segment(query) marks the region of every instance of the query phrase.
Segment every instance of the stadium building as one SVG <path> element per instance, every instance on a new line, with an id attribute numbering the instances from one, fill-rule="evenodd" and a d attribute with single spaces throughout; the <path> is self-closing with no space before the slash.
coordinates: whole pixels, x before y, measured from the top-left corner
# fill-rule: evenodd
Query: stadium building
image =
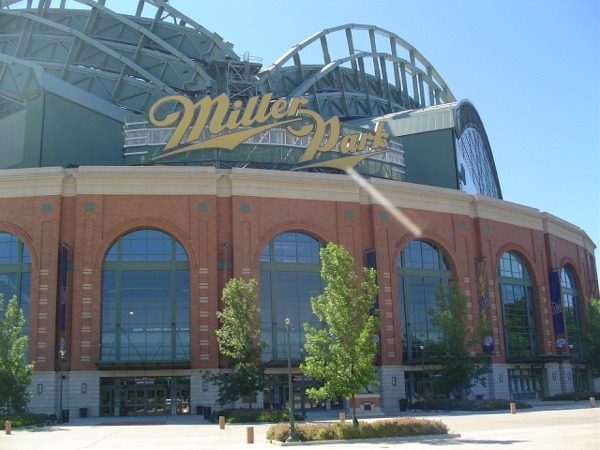
<path id="1" fill-rule="evenodd" d="M 269 409 L 287 406 L 287 357 L 291 356 L 295 378 L 293 403 L 297 409 L 345 407 L 336 401 L 316 405 L 304 393 L 315 382 L 299 373 L 304 322 L 314 321 L 309 299 L 321 292 L 319 249 L 330 241 L 345 245 L 358 265 L 377 268 L 380 328 L 376 366 L 380 384 L 361 397 L 360 409 L 390 408 L 436 393 L 434 342 L 441 336 L 427 312 L 434 305 L 435 286 L 456 280 L 469 300 L 468 321 L 473 328 L 485 317 L 492 325 L 478 350 L 490 353 L 493 363 L 485 386 L 477 386 L 472 394 L 488 398 L 534 399 L 558 393 L 595 388 L 576 332 L 583 322 L 585 300 L 598 295 L 595 246 L 583 230 L 555 216 L 504 199 L 484 125 L 472 102 L 456 99 L 436 69 L 419 51 L 394 33 L 374 26 L 351 24 L 316 32 L 268 66 L 250 55 L 238 56 L 233 46 L 163 0 L 140 0 L 133 16 L 114 12 L 105 1 L 0 1 L 0 290 L 6 302 L 16 294 L 27 320 L 28 360 L 35 362 L 30 411 L 96 415 L 196 413 L 196 407 L 216 408 L 216 388 L 203 380 L 203 373 L 226 370 L 214 336 L 222 289 L 230 278 L 257 279 L 268 380 L 257 401 Z M 291 319 L 291 354 L 287 355 L 285 319 Z"/>

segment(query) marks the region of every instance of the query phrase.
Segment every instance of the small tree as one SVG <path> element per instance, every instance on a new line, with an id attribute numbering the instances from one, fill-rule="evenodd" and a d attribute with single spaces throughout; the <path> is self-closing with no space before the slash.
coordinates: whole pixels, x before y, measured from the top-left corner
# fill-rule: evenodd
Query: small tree
<path id="1" fill-rule="evenodd" d="M 0 293 L 0 401 L 8 410 L 25 408 L 29 395 L 26 391 L 26 387 L 30 384 L 35 364 L 26 364 L 25 355 L 28 337 L 22 335 L 25 321 L 16 297 L 10 299 L 4 311 L 4 301 Z"/>
<path id="2" fill-rule="evenodd" d="M 490 356 L 483 353 L 470 354 L 470 350 L 475 349 L 489 330 L 489 324 L 482 321 L 477 329 L 472 332 L 468 329 L 467 318 L 467 298 L 460 290 L 458 283 L 453 282 L 446 288 L 441 284 L 435 294 L 436 309 L 428 311 L 432 318 L 432 324 L 441 330 L 444 336 L 436 346 L 439 350 L 442 362 L 440 382 L 440 387 L 446 395 L 454 395 L 460 398 L 465 393 L 470 393 L 472 387 L 479 383 L 485 385 L 484 375 L 490 372 Z"/>
<path id="3" fill-rule="evenodd" d="M 222 405 L 232 402 L 244 397 L 248 398 L 249 407 L 252 408 L 252 399 L 264 385 L 264 371 L 260 362 L 261 352 L 265 345 L 260 339 L 260 326 L 258 320 L 259 308 L 256 304 L 255 290 L 257 283 L 253 278 L 247 282 L 241 279 L 230 279 L 223 291 L 223 310 L 217 313 L 221 326 L 215 333 L 220 351 L 232 372 L 217 374 L 206 374 L 205 379 L 218 386 L 218 403 Z"/>
<path id="4" fill-rule="evenodd" d="M 585 317 L 583 331 L 582 329 L 583 352 L 587 365 L 594 377 L 600 376 L 600 299 L 591 299 L 586 303 L 585 310 Z"/>
<path id="5" fill-rule="evenodd" d="M 378 291 L 374 269 L 363 269 L 362 282 L 355 274 L 355 262 L 343 246 L 331 243 L 320 251 L 321 263 L 321 276 L 325 284 L 324 293 L 311 299 L 312 310 L 324 325 L 320 329 L 305 323 L 304 327 L 306 332 L 305 361 L 300 367 L 304 374 L 324 383 L 321 387 L 308 389 L 308 395 L 320 401 L 329 398 L 343 397 L 352 399 L 352 412 L 353 422 L 357 427 L 355 397 L 364 388 L 377 382 L 373 361 L 376 355 L 375 333 L 379 330 L 379 322 L 374 309 L 374 299 Z"/>

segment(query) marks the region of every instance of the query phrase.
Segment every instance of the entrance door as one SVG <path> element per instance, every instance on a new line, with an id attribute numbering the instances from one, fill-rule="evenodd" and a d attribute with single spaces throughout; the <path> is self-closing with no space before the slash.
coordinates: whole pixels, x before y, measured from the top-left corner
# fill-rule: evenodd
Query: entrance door
<path id="1" fill-rule="evenodd" d="M 264 409 L 289 409 L 289 383 L 288 375 L 267 375 L 267 385 L 263 391 Z M 310 379 L 296 375 L 293 379 L 293 396 L 294 410 L 305 412 L 308 409 L 325 409 L 325 402 L 317 402 L 311 399 L 306 393 L 306 389 L 313 387 L 319 387 L 319 384 Z M 335 401 L 331 401 L 332 408 L 342 408 L 344 404 L 339 404 Z"/>
<path id="2" fill-rule="evenodd" d="M 162 378 L 153 382 L 156 384 L 134 384 L 126 388 L 125 393 L 127 415 L 134 415 L 170 414 L 170 380 Z M 169 380 L 169 384 L 164 382 Z"/>
<path id="3" fill-rule="evenodd" d="M 426 407 L 426 400 L 443 397 L 443 396 L 440 390 L 439 379 L 433 373 L 426 371 L 408 371 L 404 372 L 405 378 L 405 389 L 407 401 L 411 404 L 419 402 L 424 402 Z"/>
<path id="4" fill-rule="evenodd" d="M 100 407 L 100 415 L 107 416 L 116 415 L 156 415 L 171 414 L 171 403 L 176 401 L 176 414 L 190 414 L 190 377 L 125 377 L 123 378 L 101 378 Z"/>
<path id="5" fill-rule="evenodd" d="M 114 416 L 115 398 L 115 390 L 113 385 L 108 385 L 102 381 L 106 379 L 101 379 L 100 398 L 100 416 Z"/>
<path id="6" fill-rule="evenodd" d="M 190 397 L 190 381 L 189 377 L 175 377 L 176 389 L 176 414 L 191 414 Z"/>
<path id="7" fill-rule="evenodd" d="M 525 369 L 508 369 L 509 388 L 510 394 L 512 399 L 521 400 L 527 400 L 539 398 L 542 398 L 541 369 L 531 368 Z"/>

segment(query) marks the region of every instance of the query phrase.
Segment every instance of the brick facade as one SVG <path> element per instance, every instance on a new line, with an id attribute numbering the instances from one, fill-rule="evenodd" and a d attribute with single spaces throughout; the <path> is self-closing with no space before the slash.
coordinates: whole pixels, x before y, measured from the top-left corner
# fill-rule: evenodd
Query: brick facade
<path id="1" fill-rule="evenodd" d="M 548 370 L 560 371 L 556 384 L 548 371 L 548 392 L 564 391 L 568 360 L 550 357 L 566 351 L 556 347 L 549 300 L 548 271 L 569 264 L 575 269 L 576 281 L 583 301 L 597 294 L 597 273 L 593 256 L 594 246 L 585 233 L 573 225 L 529 207 L 453 190 L 371 179 L 371 184 L 412 222 L 412 226 L 398 221 L 393 211 L 377 202 L 348 176 L 255 170 L 175 167 L 112 168 L 84 167 L 77 169 L 58 168 L 7 170 L 0 173 L 0 231 L 16 235 L 30 251 L 32 264 L 29 357 L 37 363 L 33 386 L 43 384 L 45 395 L 32 397 L 31 409 L 56 411 L 58 357 L 57 304 L 59 253 L 62 244 L 69 246 L 67 308 L 65 401 L 68 408 L 90 406 L 90 414 L 97 415 L 98 378 L 103 375 L 94 364 L 100 359 L 101 296 L 102 266 L 105 253 L 120 235 L 141 228 L 156 228 L 173 236 L 188 253 L 190 280 L 190 368 L 176 373 L 192 375 L 192 395 L 201 388 L 199 374 L 205 370 L 218 370 L 221 365 L 214 333 L 223 285 L 230 277 L 259 278 L 259 257 L 266 243 L 284 231 L 303 231 L 325 243 L 333 241 L 344 245 L 360 266 L 367 250 L 375 250 L 378 275 L 381 325 L 380 387 L 381 407 L 391 407 L 405 396 L 396 261 L 403 247 L 415 237 L 433 242 L 446 253 L 454 276 L 469 299 L 469 326 L 475 327 L 480 319 L 476 282 L 476 259 L 485 257 L 495 352 L 493 356 L 494 369 L 487 387 L 477 391 L 486 396 L 502 396 L 508 391 L 502 374 L 507 368 L 503 342 L 503 324 L 497 278 L 498 263 L 503 253 L 515 250 L 526 262 L 532 276 L 540 354 L 549 355 Z M 84 384 L 90 388 L 83 399 L 78 386 Z"/>

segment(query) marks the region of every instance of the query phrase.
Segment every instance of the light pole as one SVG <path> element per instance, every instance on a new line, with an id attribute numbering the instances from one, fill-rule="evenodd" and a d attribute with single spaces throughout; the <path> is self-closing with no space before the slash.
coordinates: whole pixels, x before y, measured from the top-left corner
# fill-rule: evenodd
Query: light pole
<path id="1" fill-rule="evenodd" d="M 426 388 L 425 374 L 424 361 L 424 345 L 419 345 L 419 347 L 421 354 L 422 370 L 423 382 L 422 386 L 423 390 L 424 408 L 425 412 L 427 409 Z"/>
<path id="2" fill-rule="evenodd" d="M 294 397 L 292 379 L 291 356 L 291 348 L 290 329 L 291 321 L 289 318 L 285 318 L 286 333 L 287 341 L 287 349 L 288 371 L 288 380 L 289 414 L 290 431 L 289 436 L 287 440 L 289 442 L 293 442 L 297 441 L 294 424 Z"/>
<path id="3" fill-rule="evenodd" d="M 64 338 L 61 338 L 60 343 L 59 353 L 60 375 L 60 389 L 59 408 L 59 412 L 60 422 L 65 422 L 62 407 L 63 409 L 63 388 L 64 372 L 63 374 L 64 367 L 64 363 L 66 359 L 66 354 L 65 343 Z"/>
<path id="4" fill-rule="evenodd" d="M 577 384 L 574 367 L 574 356 L 575 358 L 574 350 L 575 346 L 574 344 L 570 344 L 568 345 L 569 349 L 569 353 L 571 365 L 571 370 L 573 386 L 574 395 L 574 399 L 575 401 L 579 401 L 578 395 Z"/>

